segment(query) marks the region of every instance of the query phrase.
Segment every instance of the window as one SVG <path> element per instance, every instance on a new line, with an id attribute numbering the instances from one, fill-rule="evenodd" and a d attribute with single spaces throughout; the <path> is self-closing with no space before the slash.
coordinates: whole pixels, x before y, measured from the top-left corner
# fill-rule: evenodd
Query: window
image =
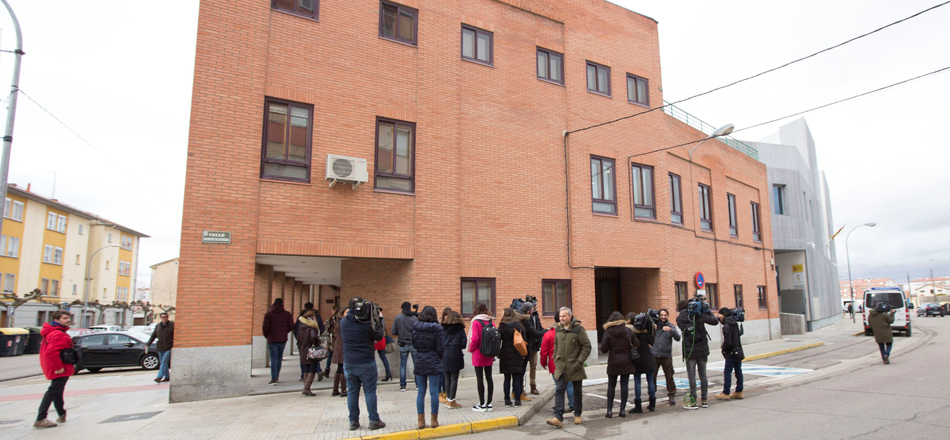
<path id="1" fill-rule="evenodd" d="M 414 189 L 414 158 L 415 124 L 411 123 L 391 120 L 379 119 L 377 123 L 377 135 L 375 173 L 375 188 L 411 193 Z"/>
<path id="2" fill-rule="evenodd" d="M 37 313 L 37 326 L 42 326 L 46 323 L 50 322 L 49 320 L 50 312 L 46 311 L 40 311 L 38 312 Z"/>
<path id="3" fill-rule="evenodd" d="M 119 265 L 118 272 L 119 275 L 128 276 L 130 276 L 131 272 L 131 262 L 123 261 L 119 261 Z"/>
<path id="4" fill-rule="evenodd" d="M 784 215 L 786 214 L 785 203 L 785 185 L 773 185 L 773 200 L 774 212 L 775 214 Z"/>
<path id="5" fill-rule="evenodd" d="M 767 300 L 766 286 L 757 286 L 758 300 L 758 308 L 764 310 L 768 308 Z"/>
<path id="6" fill-rule="evenodd" d="M 81 263 L 81 258 L 79 254 L 76 255 L 75 263 L 76 265 L 80 265 Z"/>
<path id="7" fill-rule="evenodd" d="M 595 156 L 591 156 L 591 167 L 593 211 L 596 212 L 616 215 L 617 212 L 616 201 L 614 167 L 614 160 Z"/>
<path id="8" fill-rule="evenodd" d="M 735 286 L 734 284 L 735 303 L 735 307 L 744 307 L 743 302 L 742 285 L 738 284 L 736 284 Z"/>
<path id="9" fill-rule="evenodd" d="M 381 1 L 380 14 L 380 37 L 413 45 L 417 45 L 417 10 L 404 6 Z"/>
<path id="10" fill-rule="evenodd" d="M 41 281 L 40 285 L 40 289 L 42 293 L 42 295 L 48 295 L 49 289 L 49 282 L 50 280 L 46 278 L 42 278 Z"/>
<path id="11" fill-rule="evenodd" d="M 688 282 L 675 282 L 676 297 L 677 305 L 679 302 L 688 300 Z"/>
<path id="12" fill-rule="evenodd" d="M 636 164 L 632 164 L 632 170 L 634 209 L 634 213 L 635 217 L 655 219 L 655 209 L 653 179 L 653 167 Z"/>
<path id="13" fill-rule="evenodd" d="M 272 0 L 272 8 L 275 9 L 289 12 L 293 14 L 315 19 L 318 19 L 319 7 L 319 0 Z"/>
<path id="14" fill-rule="evenodd" d="M 63 233 L 66 233 L 67 217 L 60 215 L 58 215 L 57 222 L 57 226 L 56 231 Z"/>
<path id="15" fill-rule="evenodd" d="M 83 235 L 84 224 L 79 224 L 78 227 L 78 233 L 79 235 Z"/>
<path id="16" fill-rule="evenodd" d="M 635 76 L 628 73 L 627 76 L 627 94 L 628 102 L 647 106 L 649 105 L 648 88 L 648 83 L 647 79 Z"/>
<path id="17" fill-rule="evenodd" d="M 58 296 L 59 294 L 59 287 L 60 281 L 55 279 L 51 279 L 53 280 L 50 280 L 50 288 L 49 295 L 52 296 Z"/>
<path id="18" fill-rule="evenodd" d="M 462 28 L 462 58 L 468 60 L 489 65 L 493 65 L 493 36 L 491 32 L 486 31 L 472 27 L 463 25 Z"/>
<path id="19" fill-rule="evenodd" d="M 489 313 L 494 315 L 495 284 L 495 280 L 491 278 L 461 278 L 461 312 L 463 316 L 469 317 L 473 316 L 474 305 L 479 302 L 485 303 L 488 307 Z"/>
<path id="20" fill-rule="evenodd" d="M 609 96 L 611 95 L 610 82 L 610 68 L 587 60 L 587 85 L 588 91 Z"/>
<path id="21" fill-rule="evenodd" d="M 752 237 L 754 241 L 761 241 L 761 232 L 759 208 L 759 204 L 751 201 L 752 223 L 753 228 L 752 233 Z"/>
<path id="22" fill-rule="evenodd" d="M 542 312 L 544 316 L 554 316 L 561 307 L 571 307 L 571 280 L 542 280 Z"/>
<path id="23" fill-rule="evenodd" d="M 16 278 L 16 274 L 6 273 L 8 274 L 4 274 L 3 283 L 3 291 L 8 292 L 14 292 L 15 290 Z"/>
<path id="24" fill-rule="evenodd" d="M 272 99 L 267 99 L 265 103 L 266 117 L 264 128 L 264 143 L 262 150 L 261 178 L 310 183 L 310 165 L 312 130 L 312 105 L 308 105 Z"/>
<path id="25" fill-rule="evenodd" d="M 718 284 L 708 283 L 705 286 L 707 293 L 707 301 L 710 305 L 710 310 L 717 310 L 720 308 L 720 304 L 718 290 Z"/>
<path id="26" fill-rule="evenodd" d="M 540 48 L 537 48 L 537 60 L 538 78 L 560 84 L 564 84 L 563 69 L 563 55 L 559 53 Z"/>
<path id="27" fill-rule="evenodd" d="M 48 215 L 46 229 L 51 230 L 56 230 L 56 224 L 58 219 L 58 215 L 56 213 L 52 212 L 48 212 Z"/>
<path id="28" fill-rule="evenodd" d="M 680 176 L 675 174 L 669 173 L 670 185 L 671 215 L 671 222 L 682 225 L 683 223 L 682 214 L 681 183 Z"/>
<path id="29" fill-rule="evenodd" d="M 132 249 L 133 237 L 125 235 L 120 235 L 120 243 L 122 248 L 125 249 L 130 250 Z"/>
<path id="30" fill-rule="evenodd" d="M 18 201 L 14 201 L 9 198 L 5 198 L 4 207 L 3 217 L 13 220 L 22 222 L 22 220 L 24 205 L 23 203 Z"/>
<path id="31" fill-rule="evenodd" d="M 105 260 L 104 267 L 105 265 L 105 270 L 109 270 L 109 260 Z"/>
<path id="32" fill-rule="evenodd" d="M 14 258 L 18 258 L 18 255 L 20 239 L 19 237 L 9 237 L 5 235 L 0 235 L 0 255 Z"/>
<path id="33" fill-rule="evenodd" d="M 112 243 L 112 235 L 113 234 L 109 233 L 107 235 L 107 241 L 108 243 Z"/>
<path id="34" fill-rule="evenodd" d="M 712 231 L 712 218 L 710 202 L 710 187 L 703 184 L 698 184 L 700 220 L 702 230 L 708 231 Z"/>
<path id="35" fill-rule="evenodd" d="M 118 334 L 111 334 L 106 336 L 106 345 L 113 346 L 123 346 L 126 344 L 133 344 L 132 340 L 129 336 Z"/>
<path id="36" fill-rule="evenodd" d="M 55 247 L 51 245 L 45 245 L 44 250 L 42 262 L 45 263 L 52 264 L 53 262 Z"/>
<path id="37" fill-rule="evenodd" d="M 727 193 L 728 208 L 729 220 L 729 232 L 731 236 L 736 237 L 738 236 L 737 220 L 736 211 L 736 206 L 735 195 Z"/>
<path id="38" fill-rule="evenodd" d="M 55 247 L 54 249 L 54 253 L 53 264 L 60 265 L 62 265 L 63 261 L 63 248 L 59 247 Z"/>
<path id="39" fill-rule="evenodd" d="M 107 296 L 107 288 L 103 288 L 102 293 L 102 298 L 106 298 Z"/>
<path id="40" fill-rule="evenodd" d="M 77 284 L 73 284 L 72 293 L 73 295 L 77 295 L 78 293 L 78 286 Z"/>

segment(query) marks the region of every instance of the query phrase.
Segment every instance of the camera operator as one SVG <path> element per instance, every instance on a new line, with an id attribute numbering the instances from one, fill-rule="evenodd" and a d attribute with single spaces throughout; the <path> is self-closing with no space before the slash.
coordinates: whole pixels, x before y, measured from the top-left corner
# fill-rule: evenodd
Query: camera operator
<path id="1" fill-rule="evenodd" d="M 736 315 L 738 314 L 727 308 L 721 308 L 719 311 L 719 319 L 722 324 L 722 344 L 721 349 L 723 357 L 725 361 L 724 372 L 724 388 L 723 392 L 714 396 L 719 400 L 743 399 L 743 384 L 742 361 L 744 358 L 740 337 L 744 333 L 737 320 Z M 734 394 L 730 395 L 731 383 L 731 378 L 733 369 L 735 370 L 736 382 L 736 390 Z"/>
<path id="2" fill-rule="evenodd" d="M 391 335 L 397 338 L 397 344 L 399 348 L 400 362 L 399 370 L 400 374 L 400 392 L 406 391 L 407 381 L 407 360 L 411 354 L 414 362 L 416 361 L 416 351 L 413 345 L 413 326 L 418 320 L 416 312 L 411 311 L 411 303 L 406 301 L 401 304 L 401 313 L 394 318 L 393 326 L 391 330 Z M 416 305 L 417 310 L 419 305 Z"/>
<path id="3" fill-rule="evenodd" d="M 522 324 L 528 332 L 524 335 L 528 343 L 528 354 L 525 358 L 524 362 L 525 366 L 524 371 L 529 374 L 530 386 L 530 393 L 536 395 L 540 394 L 536 386 L 536 372 L 538 360 L 538 354 L 540 350 L 545 331 L 541 323 L 539 315 L 536 309 L 537 301 L 523 303 L 519 317 Z M 524 395 L 520 397 L 522 401 L 527 401 L 532 400 Z M 525 384 L 524 379 L 521 384 Z"/>
<path id="4" fill-rule="evenodd" d="M 685 304 L 680 304 L 682 309 L 677 317 L 676 322 L 683 332 L 682 342 L 683 346 L 683 355 L 686 362 L 688 376 L 690 387 L 690 395 L 685 399 L 683 409 L 694 410 L 700 407 L 707 408 L 708 382 L 706 371 L 707 358 L 709 354 L 708 335 L 705 328 L 706 324 L 714 326 L 720 322 L 712 314 L 709 310 L 709 304 L 704 301 L 704 297 L 697 295 Z M 697 367 L 699 372 L 701 387 L 701 402 L 697 406 L 696 393 L 696 377 Z"/>
<path id="5" fill-rule="evenodd" d="M 349 300 L 349 311 L 339 324 L 340 338 L 343 342 L 343 366 L 347 387 L 350 391 L 347 396 L 347 404 L 349 412 L 350 431 L 359 429 L 359 392 L 363 388 L 369 419 L 369 430 L 381 429 L 387 425 L 380 420 L 377 410 L 377 398 L 376 391 L 378 375 L 374 343 L 384 338 L 382 329 L 377 326 L 378 312 L 372 304 L 359 297 L 354 297 Z"/>
<path id="6" fill-rule="evenodd" d="M 891 309 L 887 303 L 883 302 L 879 302 L 874 305 L 874 309 L 869 312 L 868 324 L 874 334 L 875 340 L 878 344 L 882 359 L 884 364 L 890 364 L 889 357 L 893 342 L 893 337 L 891 325 L 894 321 L 894 316 L 895 310 Z"/>
<path id="7" fill-rule="evenodd" d="M 672 356 L 672 340 L 681 341 L 679 329 L 672 323 L 668 320 L 669 311 L 664 308 L 659 310 L 658 314 L 656 336 L 652 351 L 655 363 L 654 388 L 660 368 L 662 367 L 664 372 L 668 397 L 670 406 L 675 405 L 676 386 L 674 380 L 674 370 Z"/>

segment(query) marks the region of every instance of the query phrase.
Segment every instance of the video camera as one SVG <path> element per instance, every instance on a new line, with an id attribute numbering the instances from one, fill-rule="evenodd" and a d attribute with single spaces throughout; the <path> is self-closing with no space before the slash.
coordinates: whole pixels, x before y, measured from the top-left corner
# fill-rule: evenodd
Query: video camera
<path id="1" fill-rule="evenodd" d="M 358 298 L 358 300 L 352 306 L 352 312 L 356 321 L 361 322 L 372 322 L 375 329 L 380 329 L 382 326 L 382 318 L 380 317 L 379 306 L 375 303 Z"/>
<path id="2" fill-rule="evenodd" d="M 874 309 L 878 311 L 878 313 L 888 313 L 892 308 L 892 306 L 886 302 L 881 301 L 874 304 Z"/>
<path id="3" fill-rule="evenodd" d="M 710 308 L 710 304 L 704 301 L 704 297 L 697 295 L 690 299 L 687 305 L 687 312 L 689 316 L 697 316 L 702 314 L 709 313 Z"/>
<path id="4" fill-rule="evenodd" d="M 653 309 L 648 309 L 646 313 L 648 317 L 652 320 L 657 327 L 661 327 L 661 323 L 659 317 L 659 313 L 657 310 Z"/>
<path id="5" fill-rule="evenodd" d="M 526 295 L 524 299 L 517 298 L 513 300 L 510 306 L 511 309 L 518 313 L 521 313 L 521 309 L 524 303 L 532 303 L 536 308 L 537 304 L 537 298 L 530 295 Z"/>
<path id="6" fill-rule="evenodd" d="M 732 317 L 734 317 L 737 322 L 744 322 L 745 318 L 745 313 L 744 308 L 738 307 L 737 308 L 731 309 L 730 312 Z"/>

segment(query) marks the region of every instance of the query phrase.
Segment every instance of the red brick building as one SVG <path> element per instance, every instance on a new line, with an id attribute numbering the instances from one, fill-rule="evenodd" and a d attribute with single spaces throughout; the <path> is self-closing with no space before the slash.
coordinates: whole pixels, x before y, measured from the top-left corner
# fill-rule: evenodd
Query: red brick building
<path id="1" fill-rule="evenodd" d="M 693 295 L 697 271 L 718 288 L 718 306 L 746 306 L 746 341 L 779 336 L 769 217 L 752 212 L 770 213 L 765 165 L 717 140 L 677 148 L 661 149 L 700 140 L 708 136 L 659 110 L 588 130 L 564 133 L 648 110 L 663 103 L 657 25 L 652 19 L 602 0 L 398 0 L 246 1 L 201 0 L 181 246 L 173 402 L 248 394 L 251 364 L 263 366 L 265 349 L 259 325 L 273 298 L 282 297 L 296 311 L 307 299 L 319 304 L 325 319 L 333 302 L 358 295 L 379 302 L 392 317 L 402 300 L 469 312 L 476 300 L 488 300 L 497 315 L 514 297 L 537 296 L 546 315 L 568 305 L 593 336 L 610 310 L 626 312 L 674 306 L 677 296 Z M 361 185 L 325 180 L 329 154 L 365 159 L 368 180 Z M 204 243 L 203 231 L 230 231 L 230 243 Z"/>

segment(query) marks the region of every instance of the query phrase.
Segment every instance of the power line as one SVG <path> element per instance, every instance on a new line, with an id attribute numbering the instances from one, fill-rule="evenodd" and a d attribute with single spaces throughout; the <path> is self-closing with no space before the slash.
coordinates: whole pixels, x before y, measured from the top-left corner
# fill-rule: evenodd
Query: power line
<path id="1" fill-rule="evenodd" d="M 587 130 L 615 123 L 657 110 L 665 107 L 674 105 L 724 89 L 792 65 L 837 48 L 865 37 L 881 31 L 887 28 L 911 19 L 937 8 L 947 5 L 950 0 L 944 2 L 921 11 L 871 31 L 857 36 L 838 44 L 823 49 L 806 56 L 799 58 L 781 65 L 719 87 L 714 88 L 662 106 L 656 107 L 630 115 L 567 132 L 569 134 Z"/>

